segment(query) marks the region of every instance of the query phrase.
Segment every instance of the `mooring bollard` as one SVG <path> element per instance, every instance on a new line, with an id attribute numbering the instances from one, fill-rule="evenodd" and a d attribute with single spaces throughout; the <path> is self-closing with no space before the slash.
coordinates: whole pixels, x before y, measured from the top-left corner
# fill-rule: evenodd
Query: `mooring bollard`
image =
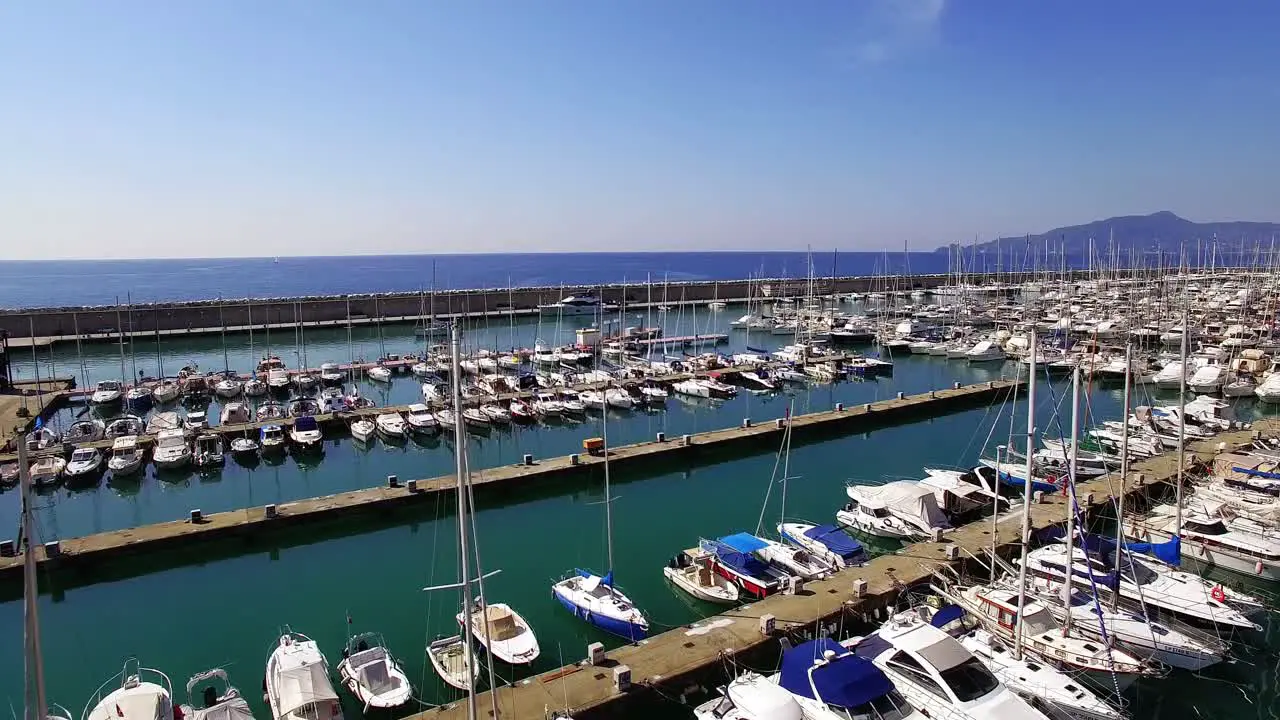
<path id="1" fill-rule="evenodd" d="M 683 445 L 688 446 L 692 445 L 693 443 L 692 435 L 688 434 L 684 434 L 682 437 L 682 441 Z"/>
<path id="2" fill-rule="evenodd" d="M 742 420 L 741 427 L 745 429 L 752 427 L 752 422 L 750 418 L 743 418 Z"/>
<path id="3" fill-rule="evenodd" d="M 896 399 L 899 400 L 903 400 L 905 397 L 905 393 L 901 391 L 900 391 L 896 393 Z"/>
<path id="4" fill-rule="evenodd" d="M 1040 490 L 1033 491 L 1033 502 L 1036 504 L 1042 504 L 1044 501 L 1044 491 Z"/>
<path id="5" fill-rule="evenodd" d="M 864 579 L 858 578 L 853 583 L 853 593 L 854 597 L 861 598 L 866 596 L 867 592 L 867 583 Z"/>
<path id="6" fill-rule="evenodd" d="M 658 432 L 656 435 L 656 442 L 661 443 L 666 443 L 666 437 L 665 432 Z"/>
<path id="7" fill-rule="evenodd" d="M 837 402 L 834 408 L 836 412 L 842 412 L 844 409 L 844 404 L 841 402 Z"/>
<path id="8" fill-rule="evenodd" d="M 399 486 L 398 476 L 393 474 L 387 476 L 387 486 L 390 488 L 395 488 Z"/>
<path id="9" fill-rule="evenodd" d="M 955 545 L 948 545 L 945 550 L 945 555 L 948 560 L 958 560 L 960 557 L 960 548 Z"/>
<path id="10" fill-rule="evenodd" d="M 953 390 L 959 390 L 961 387 L 961 382 L 957 381 L 953 383 Z"/>
<path id="11" fill-rule="evenodd" d="M 195 524 L 199 523 L 203 521 L 202 511 L 199 509 L 192 509 L 189 514 L 190 520 L 191 523 Z"/>
<path id="12" fill-rule="evenodd" d="M 418 492 L 418 480 L 411 480 L 407 482 L 407 489 L 410 493 L 414 493 Z"/>
<path id="13" fill-rule="evenodd" d="M 534 463 L 534 457 L 531 453 L 527 453 L 523 455 L 523 464 L 526 466 L 532 466 Z"/>
<path id="14" fill-rule="evenodd" d="M 570 465 L 576 466 L 580 464 L 580 458 L 579 454 L 570 454 L 569 459 Z"/>
<path id="15" fill-rule="evenodd" d="M 61 554 L 61 550 L 60 541 L 54 540 L 55 541 L 50 541 L 44 544 L 45 551 L 45 555 L 47 558 L 56 557 Z"/>
<path id="16" fill-rule="evenodd" d="M 264 517 L 267 519 L 272 519 L 276 518 L 278 514 L 277 510 L 277 506 L 274 504 L 267 504 L 264 508 Z"/>
<path id="17" fill-rule="evenodd" d="M 5 540 L 0 542 L 0 557 L 14 557 L 16 554 L 16 546 L 14 540 Z"/>

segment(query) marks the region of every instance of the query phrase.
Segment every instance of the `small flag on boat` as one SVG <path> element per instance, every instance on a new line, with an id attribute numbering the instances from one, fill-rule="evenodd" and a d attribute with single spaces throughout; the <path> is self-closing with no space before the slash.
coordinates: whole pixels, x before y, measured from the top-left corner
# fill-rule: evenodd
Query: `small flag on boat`
<path id="1" fill-rule="evenodd" d="M 1211 592 L 1212 598 L 1218 602 L 1223 603 L 1226 601 L 1225 591 L 1222 585 L 1218 583 Z"/>
<path id="2" fill-rule="evenodd" d="M 122 710 L 120 706 L 116 703 L 115 708 L 117 716 L 122 718 L 126 716 L 125 715 Z"/>
<path id="3" fill-rule="evenodd" d="M 43 417 L 38 416 L 35 422 L 34 429 L 38 430 L 43 427 Z"/>

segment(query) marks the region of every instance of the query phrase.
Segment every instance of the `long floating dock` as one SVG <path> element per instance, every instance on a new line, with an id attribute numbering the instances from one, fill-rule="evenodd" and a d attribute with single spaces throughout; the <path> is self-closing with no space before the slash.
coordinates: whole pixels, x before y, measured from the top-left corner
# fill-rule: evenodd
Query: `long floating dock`
<path id="1" fill-rule="evenodd" d="M 439 477 L 353 491 L 276 505 L 250 508 L 207 515 L 197 521 L 179 520 L 58 541 L 35 548 L 38 563 L 52 570 L 92 569 L 96 565 L 124 556 L 188 548 L 196 544 L 237 537 L 260 537 L 288 527 L 381 513 L 427 500 L 439 492 L 451 492 L 457 484 L 453 474 Z M 798 441 L 814 435 L 858 432 L 924 415 L 935 416 L 998 401 L 1015 387 L 1014 381 L 993 381 L 951 389 L 941 390 L 796 416 L 791 421 Z M 760 447 L 762 438 L 773 438 L 782 432 L 785 423 L 781 419 L 765 424 L 731 428 L 610 448 L 609 459 L 614 470 L 635 468 L 651 463 L 742 446 Z M 477 492 L 592 476 L 594 466 L 603 463 L 603 458 L 584 454 L 565 456 L 473 472 L 472 480 Z M 0 558 L 0 581 L 17 579 L 22 570 L 22 560 L 20 555 Z"/>
<path id="2" fill-rule="evenodd" d="M 669 698 L 686 696 L 684 691 L 713 686 L 725 680 L 725 671 L 739 661 L 748 667 L 776 666 L 783 636 L 796 642 L 812 634 L 819 624 L 835 632 L 845 620 L 881 619 L 904 588 L 928 580 L 937 566 L 962 563 L 970 556 L 979 557 L 994 544 L 1006 555 L 1018 546 L 1022 516 L 1021 509 L 1001 516 L 993 541 L 990 519 L 975 521 L 946 534 L 943 542 L 917 542 L 894 554 L 879 556 L 863 567 L 845 569 L 824 580 L 808 583 L 796 595 L 776 595 L 605 653 L 604 661 L 595 665 L 584 662 L 552 670 L 516 684 L 480 694 L 477 707 L 490 718 L 495 704 L 502 720 L 546 720 L 548 709 L 565 712 L 578 720 L 616 717 L 630 704 L 674 702 Z M 1127 495 L 1145 494 L 1154 486 L 1177 478 L 1176 452 L 1167 454 L 1135 464 L 1122 491 Z M 1119 475 L 1078 483 L 1077 499 L 1086 512 L 1111 502 L 1113 489 L 1121 487 Z M 1065 498 L 1047 497 L 1030 507 L 1032 533 L 1065 522 Z M 465 720 L 466 702 L 459 702 L 409 716 L 406 720 Z M 1193 445 L 1190 451 L 1210 457 L 1219 441 L 1231 446 L 1246 442 L 1251 432 L 1239 430 Z M 615 686 L 615 670 L 622 665 L 629 669 L 630 687 L 622 691 Z M 1280 421 L 1268 420 L 1254 425 L 1275 431 Z"/>

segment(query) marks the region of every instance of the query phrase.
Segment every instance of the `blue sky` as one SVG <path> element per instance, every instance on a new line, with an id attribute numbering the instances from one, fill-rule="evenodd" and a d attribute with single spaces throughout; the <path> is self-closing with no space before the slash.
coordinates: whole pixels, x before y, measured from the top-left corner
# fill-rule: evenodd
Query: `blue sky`
<path id="1" fill-rule="evenodd" d="M 817 248 L 926 250 L 949 241 L 1022 234 L 1114 215 L 1170 209 L 1192 219 L 1280 220 L 1273 173 L 1280 165 L 1278 4 L 1268 2 L 947 0 L 696 0 L 507 0 L 102 2 L 0 4 L 0 176 L 1 258 L 154 257 L 417 252 Z"/>

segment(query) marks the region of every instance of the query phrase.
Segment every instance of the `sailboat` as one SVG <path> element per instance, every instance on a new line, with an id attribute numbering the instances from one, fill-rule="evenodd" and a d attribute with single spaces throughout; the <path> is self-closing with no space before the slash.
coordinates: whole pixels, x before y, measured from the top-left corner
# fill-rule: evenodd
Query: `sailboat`
<path id="1" fill-rule="evenodd" d="M 607 412 L 602 414 L 602 429 L 604 477 L 607 557 L 608 569 L 603 576 L 581 569 L 575 569 L 572 574 L 554 584 L 551 589 L 557 601 L 576 616 L 605 631 L 628 639 L 634 642 L 648 636 L 649 624 L 643 613 L 614 583 L 612 528 L 607 420 Z"/>

